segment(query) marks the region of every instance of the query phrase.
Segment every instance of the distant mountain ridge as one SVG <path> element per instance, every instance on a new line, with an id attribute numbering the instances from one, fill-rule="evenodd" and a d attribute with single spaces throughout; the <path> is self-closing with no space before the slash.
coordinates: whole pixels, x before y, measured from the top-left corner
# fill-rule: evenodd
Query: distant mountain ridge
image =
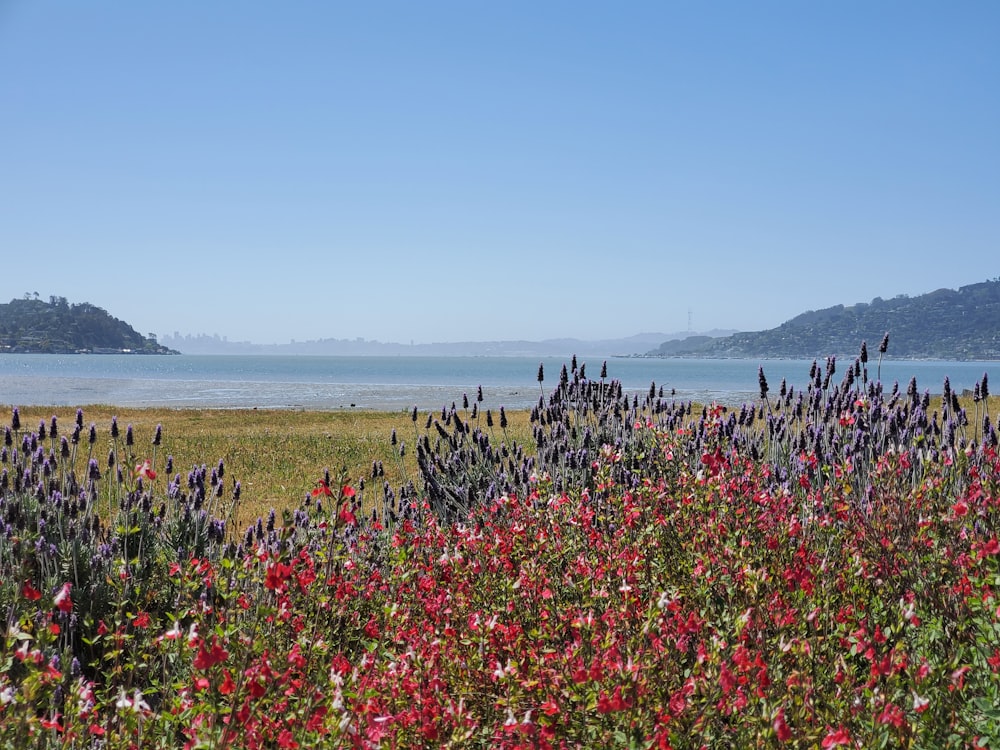
<path id="1" fill-rule="evenodd" d="M 48 302 L 39 299 L 35 298 L 14 299 L 9 303 L 0 305 L 0 353 L 101 353 L 174 354 L 178 353 L 157 343 L 155 339 L 142 336 L 126 323 L 112 316 L 104 310 L 89 303 L 71 304 L 63 297 L 50 297 Z"/>
<path id="2" fill-rule="evenodd" d="M 772 329 L 756 332 L 741 332 L 722 338 L 706 340 L 667 341 L 647 354 L 653 356 L 804 358 L 857 355 L 862 341 L 866 341 L 870 351 L 877 347 L 886 333 L 890 335 L 889 352 L 892 357 L 956 360 L 1000 359 L 1000 278 L 961 287 L 957 290 L 941 289 L 911 298 L 903 294 L 888 300 L 877 297 L 869 303 L 858 303 L 849 306 L 839 305 L 815 311 L 807 311 Z"/>

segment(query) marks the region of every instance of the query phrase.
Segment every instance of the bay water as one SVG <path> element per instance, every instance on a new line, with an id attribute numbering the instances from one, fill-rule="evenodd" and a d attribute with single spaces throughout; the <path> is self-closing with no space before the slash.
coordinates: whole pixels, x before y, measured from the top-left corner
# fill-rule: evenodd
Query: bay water
<path id="1" fill-rule="evenodd" d="M 15 406 L 80 406 L 104 404 L 128 407 L 305 409 L 326 410 L 359 408 L 393 411 L 440 409 L 467 396 L 472 401 L 481 385 L 484 399 L 481 408 L 528 409 L 557 384 L 562 366 L 570 367 L 570 357 L 313 356 L 249 355 L 97 355 L 1 354 L 0 359 L 0 404 Z M 759 398 L 758 368 L 763 366 L 772 394 L 776 394 L 782 379 L 799 390 L 807 384 L 811 360 L 688 359 L 627 357 L 579 358 L 588 379 L 597 380 L 606 361 L 608 379 L 619 380 L 628 393 L 647 394 L 651 384 L 680 400 L 735 405 Z M 911 377 L 916 377 L 919 390 L 940 393 L 945 376 L 958 393 L 972 388 L 987 372 L 1000 393 L 1000 374 L 994 378 L 997 362 L 887 360 L 881 363 L 881 379 L 888 389 L 896 380 L 904 391 Z M 833 382 L 840 383 L 849 361 L 839 359 Z M 876 378 L 876 362 L 868 363 L 869 379 Z M 544 369 L 543 383 L 536 381 L 540 363 Z"/>

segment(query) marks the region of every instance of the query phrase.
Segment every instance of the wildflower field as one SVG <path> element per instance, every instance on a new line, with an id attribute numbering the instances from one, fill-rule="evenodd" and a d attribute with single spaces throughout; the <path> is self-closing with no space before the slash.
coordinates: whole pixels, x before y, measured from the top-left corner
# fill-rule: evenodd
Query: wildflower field
<path id="1" fill-rule="evenodd" d="M 674 402 L 651 384 L 648 393 L 628 394 L 604 372 L 592 379 L 574 359 L 549 386 L 542 371 L 527 441 L 511 432 L 507 413 L 487 408 L 481 394 L 431 414 L 408 413 L 385 439 L 393 456 L 416 463 L 415 478 L 393 485 L 377 462 L 365 482 L 315 466 L 308 495 L 249 524 L 235 521 L 242 491 L 223 461 L 173 466 L 167 433 L 88 424 L 82 411 L 71 425 L 53 419 L 28 428 L 13 408 L 0 448 L 0 610 L 6 618 L 0 649 L 0 744 L 14 748 L 598 747 L 661 748 L 1000 747 L 1000 461 L 986 375 L 971 394 L 955 394 L 948 385 L 882 385 L 865 347 L 845 368 L 832 358 L 813 365 L 807 389 L 771 388 L 760 370 L 760 401 L 737 408 Z"/>

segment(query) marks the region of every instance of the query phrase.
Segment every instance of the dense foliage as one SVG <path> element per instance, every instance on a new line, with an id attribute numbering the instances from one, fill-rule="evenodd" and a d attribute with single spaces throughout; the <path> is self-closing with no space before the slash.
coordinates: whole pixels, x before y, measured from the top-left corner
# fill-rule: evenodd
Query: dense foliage
<path id="1" fill-rule="evenodd" d="M 14 299 L 6 304 L 0 304 L 0 352 L 59 353 L 98 352 L 162 354 L 173 352 L 157 344 L 154 337 L 145 338 L 126 323 L 111 316 L 103 309 L 87 303 L 69 304 L 65 297 L 51 297 L 48 302 L 27 296 L 23 299 Z"/>
<path id="2" fill-rule="evenodd" d="M 324 474 L 306 504 L 279 520 L 274 514 L 233 537 L 223 521 L 241 493 L 222 465 L 194 467 L 185 477 L 162 463 L 160 433 L 144 441 L 113 423 L 108 437 L 86 427 L 82 413 L 68 432 L 54 422 L 26 429 L 15 410 L 0 454 L 0 606 L 7 617 L 0 678 L 0 739 L 10 747 L 511 747 L 980 747 L 1000 744 L 1000 539 L 1000 462 L 985 375 L 967 405 L 945 383 L 941 397 L 869 380 L 866 349 L 837 380 L 837 361 L 815 364 L 807 392 L 771 388 L 760 371 L 760 402 L 737 410 L 668 402 L 652 384 L 647 394 L 626 394 L 615 380 L 589 379 L 575 360 L 546 394 L 542 369 L 533 448 L 518 446 L 505 433 L 506 414 L 483 411 L 478 399 L 412 420 L 425 486 L 391 489 L 376 465 L 369 486 L 351 486 Z"/>
<path id="3" fill-rule="evenodd" d="M 807 358 L 830 354 L 845 354 L 853 352 L 859 340 L 878 340 L 887 330 L 892 334 L 896 356 L 912 358 L 950 359 L 1000 359 L 1000 279 L 960 287 L 958 290 L 942 289 L 914 297 L 902 295 L 889 299 L 875 298 L 869 303 L 835 306 L 815 311 L 807 311 L 771 330 L 739 333 L 719 339 L 697 337 L 682 341 L 665 342 L 654 354 L 741 357 L 772 357 Z"/>

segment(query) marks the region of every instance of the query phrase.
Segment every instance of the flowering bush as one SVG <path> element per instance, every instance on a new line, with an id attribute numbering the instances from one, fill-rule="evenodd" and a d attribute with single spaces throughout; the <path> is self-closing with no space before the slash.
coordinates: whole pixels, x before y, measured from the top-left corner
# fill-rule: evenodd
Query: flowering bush
<path id="1" fill-rule="evenodd" d="M 65 444 L 55 423 L 24 432 L 14 411 L 0 469 L 0 603 L 7 618 L 0 677 L 0 738 L 7 747 L 175 748 L 419 747 L 988 747 L 1000 744 L 1000 539 L 1000 466 L 984 377 L 971 421 L 947 390 L 940 413 L 927 417 L 929 395 L 889 393 L 867 380 L 858 359 L 849 382 L 831 383 L 835 362 L 813 373 L 802 396 L 785 389 L 773 403 L 761 372 L 761 402 L 738 410 L 667 403 L 652 385 L 646 397 L 624 394 L 614 381 L 590 381 L 574 363 L 534 411 L 535 447 L 515 446 L 488 412 L 447 409 L 417 437 L 424 488 L 383 489 L 381 503 L 326 474 L 300 509 L 261 521 L 234 539 L 220 520 L 239 493 L 223 504 L 224 467 L 194 467 L 186 482 L 112 430 L 108 460 L 100 465 L 91 439 L 85 460 L 82 416 Z"/>

